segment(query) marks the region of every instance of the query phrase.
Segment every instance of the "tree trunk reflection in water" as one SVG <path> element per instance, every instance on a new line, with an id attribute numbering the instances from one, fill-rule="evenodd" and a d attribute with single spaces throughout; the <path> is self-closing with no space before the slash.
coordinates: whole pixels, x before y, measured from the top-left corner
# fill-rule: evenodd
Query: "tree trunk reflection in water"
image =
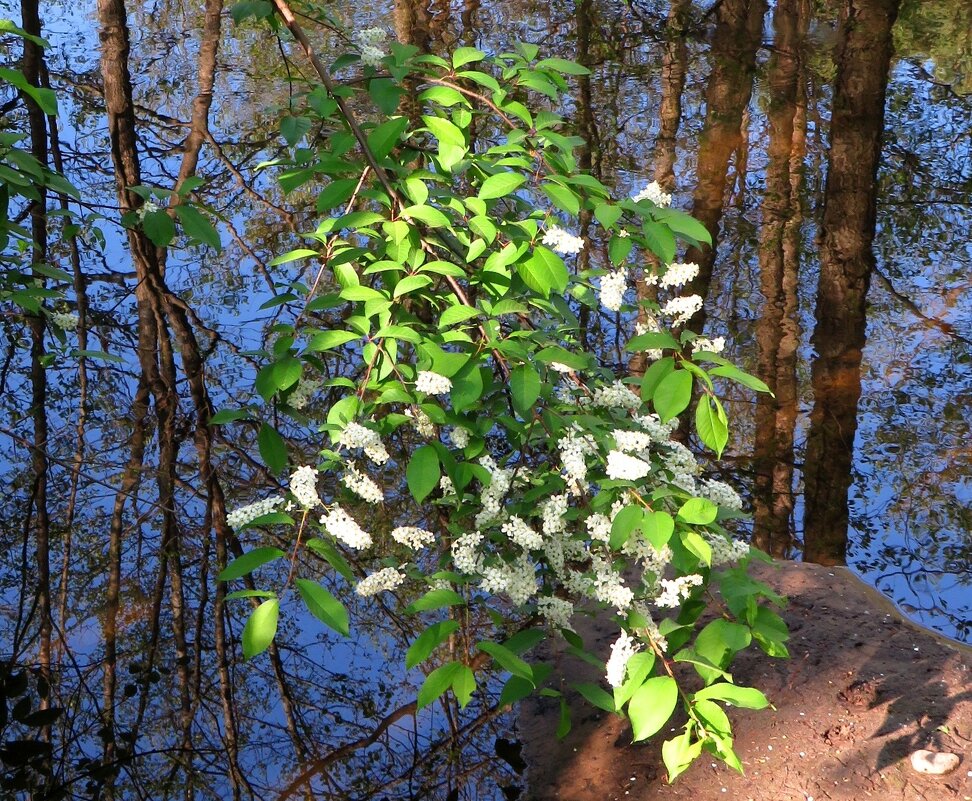
<path id="1" fill-rule="evenodd" d="M 821 238 L 820 273 L 813 344 L 817 355 L 812 370 L 814 401 L 805 460 L 805 486 L 804 555 L 807 560 L 831 565 L 845 562 L 848 518 L 847 492 L 850 485 L 853 447 L 857 423 L 857 406 L 861 390 L 860 367 L 865 337 L 866 297 L 875 260 L 872 248 L 876 218 L 876 175 L 880 153 L 886 91 L 892 47 L 891 29 L 898 11 L 899 0 L 852 0 L 842 9 L 837 46 L 837 65 Z"/>
<path id="2" fill-rule="evenodd" d="M 798 317 L 798 280 L 800 235 L 802 216 L 800 201 L 805 150 L 806 100 L 803 88 L 802 49 L 811 10 L 803 0 L 780 0 L 774 12 L 775 39 L 767 76 L 769 95 L 767 160 L 759 254 L 761 290 L 765 304 L 756 326 L 759 376 L 776 395 L 760 394 L 757 399 L 755 435 L 753 450 L 755 474 L 754 499 L 754 544 L 777 557 L 786 557 L 792 544 L 794 430 L 797 416 L 797 354 L 800 336 Z"/>
<path id="3" fill-rule="evenodd" d="M 706 296 L 711 279 L 723 211 L 730 157 L 740 147 L 743 113 L 750 101 L 766 6 L 765 0 L 725 0 L 717 6 L 718 21 L 712 43 L 711 57 L 713 65 L 706 92 L 706 114 L 704 126 L 700 136 L 697 163 L 697 184 L 693 201 L 692 214 L 705 225 L 712 238 L 713 246 L 702 249 L 689 248 L 684 261 L 698 263 L 700 268 L 698 276 L 683 293 Z M 705 320 L 704 313 L 700 311 L 686 326 L 693 331 L 702 332 Z"/>

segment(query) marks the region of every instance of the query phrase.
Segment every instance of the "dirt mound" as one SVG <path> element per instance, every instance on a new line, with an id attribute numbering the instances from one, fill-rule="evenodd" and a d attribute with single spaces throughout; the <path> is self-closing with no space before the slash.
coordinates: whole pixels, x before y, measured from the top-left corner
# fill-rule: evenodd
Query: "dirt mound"
<path id="1" fill-rule="evenodd" d="M 621 719 L 589 708 L 576 715 L 572 732 L 561 742 L 554 737 L 559 709 L 539 701 L 523 712 L 521 726 L 529 772 L 529 797 L 538 801 L 643 801 L 672 798 L 747 801 L 823 801 L 972 799 L 972 649 L 957 646 L 902 619 L 886 599 L 845 569 L 790 562 L 761 569 L 760 577 L 790 599 L 784 614 L 791 631 L 790 660 L 770 660 L 760 653 L 741 654 L 731 670 L 737 682 L 762 688 L 777 711 L 730 710 L 736 733 L 736 748 L 747 773 L 742 777 L 721 764 L 702 758 L 672 786 L 666 784 L 659 743 L 630 745 L 630 730 Z M 957 770 L 943 776 L 920 775 L 909 765 L 909 755 L 922 748 L 956 753 L 963 759 Z M 564 660 L 565 674 L 578 681 L 598 680 L 588 666 Z M 606 653 L 616 631 L 589 631 L 583 635 Z"/>

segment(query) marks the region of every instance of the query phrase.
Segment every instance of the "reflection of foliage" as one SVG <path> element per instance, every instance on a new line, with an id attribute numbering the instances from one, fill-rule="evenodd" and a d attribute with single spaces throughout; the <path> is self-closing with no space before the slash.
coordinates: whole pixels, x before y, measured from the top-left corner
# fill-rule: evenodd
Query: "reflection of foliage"
<path id="1" fill-rule="evenodd" d="M 921 61 L 929 59 L 935 63 L 932 72 L 937 80 L 949 85 L 956 94 L 965 96 L 972 93 L 972 4 L 958 0 L 903 0 L 894 31 L 894 43 L 898 57 Z"/>

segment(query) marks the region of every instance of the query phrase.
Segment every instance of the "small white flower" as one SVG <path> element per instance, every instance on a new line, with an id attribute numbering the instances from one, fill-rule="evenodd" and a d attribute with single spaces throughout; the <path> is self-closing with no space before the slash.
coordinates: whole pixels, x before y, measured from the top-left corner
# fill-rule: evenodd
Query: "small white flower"
<path id="1" fill-rule="evenodd" d="M 320 382 L 312 379 L 306 379 L 301 377 L 287 400 L 288 405 L 294 409 L 300 410 L 305 408 L 311 397 L 321 386 Z"/>
<path id="2" fill-rule="evenodd" d="M 387 38 L 386 32 L 380 28 L 370 28 L 355 32 L 353 37 L 354 43 L 358 46 L 362 63 L 368 66 L 377 67 L 381 65 L 381 61 L 387 55 L 382 46 Z"/>
<path id="3" fill-rule="evenodd" d="M 648 475 L 651 470 L 651 465 L 644 461 L 618 450 L 613 450 L 608 454 L 607 461 L 606 474 L 610 479 L 636 481 Z"/>
<path id="4" fill-rule="evenodd" d="M 502 526 L 503 533 L 512 541 L 527 550 L 538 549 L 543 546 L 543 541 L 540 535 L 535 531 L 521 518 L 517 516 L 514 516 Z"/>
<path id="5" fill-rule="evenodd" d="M 335 505 L 331 510 L 321 517 L 320 522 L 331 535 L 348 546 L 360 550 L 369 547 L 372 543 L 371 535 L 362 529 L 354 519 L 339 505 Z"/>
<path id="6" fill-rule="evenodd" d="M 301 466 L 290 475 L 290 492 L 305 511 L 321 504 L 316 485 L 318 471 L 310 466 Z"/>
<path id="7" fill-rule="evenodd" d="M 571 630 L 570 619 L 574 612 L 574 605 L 569 601 L 553 596 L 539 598 L 537 602 L 538 611 L 546 620 L 552 626 Z"/>
<path id="8" fill-rule="evenodd" d="M 339 441 L 340 445 L 349 449 L 362 448 L 370 460 L 379 465 L 385 464 L 390 457 L 387 450 L 382 442 L 378 433 L 353 421 L 348 423 L 341 435 Z"/>
<path id="9" fill-rule="evenodd" d="M 567 255 L 577 254 L 582 250 L 585 244 L 583 238 L 571 234 L 557 226 L 551 226 L 546 232 L 542 240 L 543 244 L 549 247 L 556 252 Z"/>
<path id="10" fill-rule="evenodd" d="M 256 519 L 277 510 L 284 503 L 284 499 L 279 497 L 274 497 L 261 500 L 235 510 L 227 514 L 226 519 L 228 525 L 234 529 L 239 529 Z"/>
<path id="11" fill-rule="evenodd" d="M 694 340 L 691 345 L 693 355 L 703 352 L 713 353 L 718 354 L 723 352 L 725 348 L 726 342 L 725 338 L 720 336 L 714 339 L 710 339 L 706 337 L 699 337 Z"/>
<path id="12" fill-rule="evenodd" d="M 557 372 L 562 373 L 570 373 L 574 371 L 572 367 L 559 362 L 552 362 L 548 364 L 549 368 Z"/>
<path id="13" fill-rule="evenodd" d="M 660 583 L 662 591 L 655 599 L 655 605 L 662 608 L 675 608 L 690 595 L 693 587 L 701 586 L 703 582 L 702 575 L 692 574 L 671 580 L 662 579 Z"/>
<path id="14" fill-rule="evenodd" d="M 435 541 L 435 537 L 434 533 L 418 527 L 410 526 L 401 526 L 392 530 L 391 535 L 394 540 L 415 550 L 431 545 Z"/>
<path id="15" fill-rule="evenodd" d="M 449 438 L 455 448 L 462 449 L 468 446 L 470 439 L 470 434 L 468 430 L 459 426 L 457 426 L 450 429 L 448 433 Z"/>
<path id="16" fill-rule="evenodd" d="M 620 687 L 624 682 L 628 660 L 640 650 L 640 646 L 627 632 L 621 631 L 620 635 L 612 645 L 611 654 L 606 665 L 606 680 L 613 687 Z"/>
<path id="17" fill-rule="evenodd" d="M 672 200 L 672 195 L 664 192 L 657 181 L 654 181 L 631 198 L 636 202 L 639 202 L 646 199 L 660 207 L 670 207 Z"/>
<path id="18" fill-rule="evenodd" d="M 607 309 L 613 311 L 619 311 L 624 301 L 624 296 L 627 286 L 628 274 L 626 269 L 620 269 L 608 273 L 600 278 L 600 302 Z"/>
<path id="19" fill-rule="evenodd" d="M 371 574 L 359 582 L 354 591 L 360 596 L 367 597 L 373 596 L 381 592 L 394 589 L 401 585 L 406 578 L 404 574 L 392 567 L 388 567 Z"/>
<path id="20" fill-rule="evenodd" d="M 72 331 L 77 328 L 79 321 L 78 315 L 70 313 L 52 312 L 49 315 L 52 321 L 60 328 L 64 331 Z"/>
<path id="21" fill-rule="evenodd" d="M 479 552 L 479 547 L 483 540 L 483 535 L 478 531 L 463 534 L 455 540 L 451 547 L 454 567 L 458 572 L 466 574 L 475 574 L 482 572 L 482 556 Z"/>
<path id="22" fill-rule="evenodd" d="M 658 284 L 660 288 L 680 287 L 693 280 L 698 274 L 700 268 L 698 264 L 694 263 L 673 263 L 669 265 L 664 275 L 659 278 Z"/>
<path id="23" fill-rule="evenodd" d="M 667 302 L 663 308 L 661 309 L 662 313 L 673 318 L 672 324 L 677 326 L 686 322 L 702 308 L 703 302 L 702 298 L 697 295 L 690 295 L 673 298 Z"/>
<path id="24" fill-rule="evenodd" d="M 412 425 L 421 436 L 427 439 L 431 439 L 436 438 L 437 432 L 434 424 L 429 416 L 422 409 L 417 409 L 405 408 L 405 415 L 410 418 Z"/>
<path id="25" fill-rule="evenodd" d="M 380 503 L 384 501 L 384 496 L 382 490 L 370 477 L 358 470 L 354 461 L 348 461 L 346 473 L 342 476 L 342 481 L 347 488 L 369 503 Z"/>
<path id="26" fill-rule="evenodd" d="M 432 395 L 441 395 L 449 393 L 452 388 L 452 383 L 450 379 L 437 373 L 429 371 L 419 371 L 415 385 L 416 391 Z"/>

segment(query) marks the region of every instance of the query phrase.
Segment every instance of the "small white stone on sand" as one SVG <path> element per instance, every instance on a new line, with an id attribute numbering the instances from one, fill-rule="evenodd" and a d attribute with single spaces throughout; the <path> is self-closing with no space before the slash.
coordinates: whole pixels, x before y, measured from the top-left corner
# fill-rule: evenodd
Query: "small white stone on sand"
<path id="1" fill-rule="evenodd" d="M 920 773 L 934 775 L 942 775 L 954 770 L 959 764 L 961 760 L 957 754 L 944 752 L 934 752 L 922 749 L 913 753 L 910 759 L 913 769 Z"/>

